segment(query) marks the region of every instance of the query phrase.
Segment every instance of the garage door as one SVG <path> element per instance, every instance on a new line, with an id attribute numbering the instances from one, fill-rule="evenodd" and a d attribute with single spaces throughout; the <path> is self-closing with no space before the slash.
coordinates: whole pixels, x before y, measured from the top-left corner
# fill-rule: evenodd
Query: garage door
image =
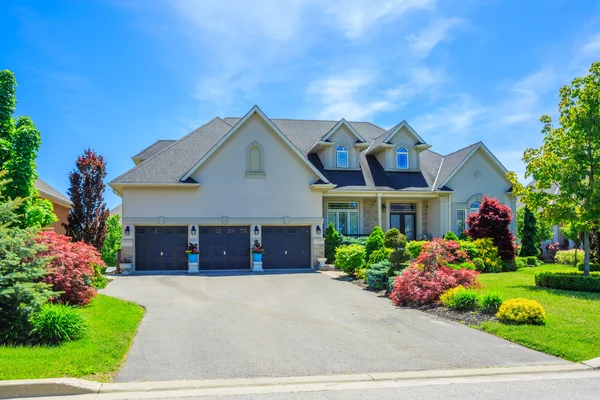
<path id="1" fill-rule="evenodd" d="M 246 269 L 250 269 L 250 235 L 248 226 L 221 226 L 217 227 L 199 227 L 199 270 L 225 270 Z"/>
<path id="2" fill-rule="evenodd" d="M 143 227 L 136 227 L 135 240 L 135 267 L 136 271 L 188 270 L 187 256 L 185 252 L 187 244 L 187 226 L 145 226 Z"/>
<path id="3" fill-rule="evenodd" d="M 310 268 L 311 264 L 310 237 L 310 227 L 298 226 L 264 226 L 262 229 L 262 237 L 265 254 L 263 257 L 263 269 L 291 269 Z"/>

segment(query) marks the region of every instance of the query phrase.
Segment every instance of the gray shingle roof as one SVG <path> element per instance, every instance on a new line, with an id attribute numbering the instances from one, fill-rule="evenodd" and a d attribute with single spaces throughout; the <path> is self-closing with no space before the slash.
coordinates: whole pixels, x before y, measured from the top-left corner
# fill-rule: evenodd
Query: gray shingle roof
<path id="1" fill-rule="evenodd" d="M 35 186 L 41 195 L 53 198 L 67 203 L 72 204 L 71 200 L 67 197 L 51 186 L 46 182 L 39 178 L 36 179 Z"/>
<path id="2" fill-rule="evenodd" d="M 480 142 L 477 142 L 462 149 L 458 150 L 443 157 L 443 163 L 437 181 L 437 185 L 441 186 L 445 181 L 456 169 Z"/>
<path id="3" fill-rule="evenodd" d="M 141 151 L 137 155 L 132 156 L 133 159 L 137 159 L 144 160 L 149 158 L 168 147 L 178 140 L 159 140 L 154 143 Z"/>

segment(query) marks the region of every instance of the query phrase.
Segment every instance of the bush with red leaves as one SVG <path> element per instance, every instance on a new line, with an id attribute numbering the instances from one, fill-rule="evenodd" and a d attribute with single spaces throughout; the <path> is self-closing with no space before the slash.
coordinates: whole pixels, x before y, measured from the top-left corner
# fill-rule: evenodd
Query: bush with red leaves
<path id="1" fill-rule="evenodd" d="M 457 270 L 451 269 L 443 266 L 434 271 L 425 271 L 414 264 L 404 270 L 402 274 L 396 278 L 393 288 L 389 296 L 394 303 L 399 306 L 417 306 L 427 304 L 431 304 L 439 300 L 440 295 L 447 290 L 461 285 L 467 288 L 472 288 L 480 286 L 476 280 L 479 272 L 465 269 Z"/>
<path id="2" fill-rule="evenodd" d="M 460 244 L 455 241 L 437 238 L 425 243 L 421 247 L 421 251 L 419 255 L 414 261 L 414 263 L 426 271 L 432 272 L 443 266 L 445 267 L 449 264 L 459 264 L 470 260 L 466 252 L 460 249 Z"/>
<path id="3" fill-rule="evenodd" d="M 45 246 L 46 250 L 40 253 L 39 257 L 51 257 L 52 261 L 47 267 L 50 271 L 43 281 L 52 285 L 52 289 L 57 292 L 63 292 L 58 296 L 52 300 L 59 303 L 68 303 L 72 305 L 85 305 L 97 294 L 92 285 L 93 270 L 92 265 L 104 266 L 105 265 L 95 248 L 83 242 L 72 242 L 70 237 L 58 234 L 52 231 L 41 232 L 37 241 Z"/>
<path id="4" fill-rule="evenodd" d="M 513 218 L 511 210 L 508 206 L 502 204 L 495 198 L 491 199 L 485 196 L 481 204 L 478 212 L 469 215 L 467 220 L 468 228 L 468 234 L 472 239 L 487 238 L 491 238 L 498 251 L 500 258 L 505 261 L 509 261 L 514 259 L 516 246 L 514 241 L 514 237 L 510 229 L 510 224 Z"/>

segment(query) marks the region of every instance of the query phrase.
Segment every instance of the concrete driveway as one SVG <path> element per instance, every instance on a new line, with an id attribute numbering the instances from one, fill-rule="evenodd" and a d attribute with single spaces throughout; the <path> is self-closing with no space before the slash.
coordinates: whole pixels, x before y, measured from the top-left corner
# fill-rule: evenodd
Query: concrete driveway
<path id="1" fill-rule="evenodd" d="M 511 343 L 488 334 L 414 310 L 396 308 L 387 298 L 381 298 L 350 283 L 338 281 L 321 273 L 275 274 L 253 275 L 249 273 L 238 275 L 195 276 L 179 275 L 116 277 L 102 293 L 133 301 L 147 308 L 128 358 L 115 381 L 138 381 L 290 376 L 434 369 L 472 368 L 565 363 L 561 360 Z"/>

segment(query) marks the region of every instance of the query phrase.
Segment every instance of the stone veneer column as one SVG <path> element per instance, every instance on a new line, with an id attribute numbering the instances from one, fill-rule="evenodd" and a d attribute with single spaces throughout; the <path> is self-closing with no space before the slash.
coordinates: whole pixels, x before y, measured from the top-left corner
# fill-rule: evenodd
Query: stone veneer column
<path id="1" fill-rule="evenodd" d="M 134 249 L 135 226 L 131 225 L 123 224 L 122 227 L 121 255 L 121 259 L 128 258 L 132 260 L 133 270 L 135 270 Z M 125 231 L 128 225 L 130 230 L 129 236 L 126 236 Z M 119 262 L 121 260 L 116 260 Z"/>
<path id="2" fill-rule="evenodd" d="M 376 198 L 365 198 L 362 202 L 363 210 L 362 208 L 363 224 L 363 231 L 360 233 L 364 233 L 368 234 L 371 233 L 374 228 L 378 223 L 377 202 Z"/>
<path id="3" fill-rule="evenodd" d="M 318 263 L 317 258 L 325 258 L 325 246 L 324 239 L 323 235 L 326 228 L 323 224 L 316 224 L 311 226 L 312 250 L 313 254 L 311 267 L 314 268 Z M 321 229 L 321 235 L 316 234 L 318 225 Z"/>
<path id="4" fill-rule="evenodd" d="M 188 243 L 194 243 L 198 245 L 199 243 L 199 227 L 196 227 L 196 234 L 192 236 L 192 228 L 196 225 L 188 225 Z M 188 273 L 199 273 L 199 254 L 197 258 L 198 261 L 194 263 L 188 261 Z"/>
<path id="5" fill-rule="evenodd" d="M 250 226 L 250 246 L 252 247 L 254 243 L 255 240 L 258 240 L 261 245 L 263 244 L 262 241 L 262 226 L 259 224 L 254 224 Z M 252 271 L 255 272 L 262 272 L 263 270 L 263 265 L 262 261 L 258 262 L 254 262 L 253 258 L 253 254 L 251 254 L 252 259 L 251 261 Z M 255 227 L 258 227 L 258 236 L 254 231 Z"/>

